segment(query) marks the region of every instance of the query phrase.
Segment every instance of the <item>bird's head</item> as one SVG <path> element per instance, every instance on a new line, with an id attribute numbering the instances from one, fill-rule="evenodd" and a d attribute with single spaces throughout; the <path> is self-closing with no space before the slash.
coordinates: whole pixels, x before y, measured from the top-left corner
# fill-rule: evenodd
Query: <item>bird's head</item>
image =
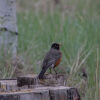
<path id="1" fill-rule="evenodd" d="M 51 48 L 58 50 L 60 49 L 60 44 L 56 43 L 52 43 Z"/>

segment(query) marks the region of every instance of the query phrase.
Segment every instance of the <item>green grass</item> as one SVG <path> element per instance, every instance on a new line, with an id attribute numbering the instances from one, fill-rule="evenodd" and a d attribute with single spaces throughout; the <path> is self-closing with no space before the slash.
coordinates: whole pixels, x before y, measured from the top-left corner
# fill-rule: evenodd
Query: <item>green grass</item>
<path id="1" fill-rule="evenodd" d="M 34 14 L 36 13 L 20 14 L 18 15 L 18 19 L 19 39 L 19 45 L 18 52 L 19 56 L 21 56 L 24 61 L 25 64 L 24 71 L 27 72 L 39 73 L 42 61 L 45 54 L 49 49 L 52 42 L 57 42 L 62 44 L 61 50 L 63 55 L 62 62 L 59 68 L 67 73 L 69 72 L 71 76 L 71 80 L 69 77 L 69 84 L 70 86 L 74 86 L 78 84 L 80 82 L 81 78 L 81 77 L 78 76 L 80 72 L 80 70 L 83 66 L 87 70 L 88 76 L 88 84 L 87 93 L 85 97 L 85 100 L 97 100 L 97 93 L 99 92 L 96 92 L 97 88 L 97 85 L 95 84 L 95 80 L 97 62 L 97 49 L 98 47 L 98 52 L 100 52 L 100 45 L 99 47 L 100 39 L 100 20 L 94 17 L 88 15 L 86 16 L 80 14 L 74 15 L 76 16 L 71 16 L 58 11 L 55 11 L 51 16 L 50 12 L 45 15 L 41 14 L 42 13 Z M 98 56 L 99 57 L 100 57 L 99 53 Z M 99 67 L 99 63 L 98 61 L 98 65 Z M 99 77 L 98 75 L 97 79 Z M 98 68 L 99 69 L 100 71 L 100 68 Z"/>
<path id="2" fill-rule="evenodd" d="M 24 55 L 28 57 L 31 59 L 28 59 L 30 64 L 36 64 L 34 66 L 35 68 L 37 64 L 34 63 L 36 63 L 41 60 L 44 55 L 48 50 L 49 49 L 52 42 L 58 42 L 62 44 L 62 47 L 61 47 L 63 54 L 63 59 L 62 66 L 66 66 L 68 63 L 69 61 L 70 65 L 76 57 L 77 54 L 80 48 L 84 45 L 85 45 L 83 48 L 85 53 L 93 49 L 92 51 L 93 51 L 91 55 L 88 58 L 88 63 L 87 61 L 88 66 L 92 66 L 90 67 L 95 69 L 94 64 L 96 64 L 96 58 L 94 61 L 96 51 L 96 47 L 99 47 L 100 38 L 100 21 L 97 19 L 89 17 L 87 17 L 79 15 L 74 17 L 64 15 L 66 16 L 62 17 L 63 16 L 62 13 L 56 12 L 58 13 L 54 13 L 52 16 L 49 14 L 45 15 L 39 14 L 41 15 L 29 14 L 22 14 L 18 16 L 18 20 L 19 36 L 19 46 L 18 50 L 19 54 L 26 54 Z M 39 71 L 38 70 L 36 67 L 35 72 Z M 68 62 L 65 61 L 67 60 Z M 93 70 L 94 72 L 94 69 Z"/>

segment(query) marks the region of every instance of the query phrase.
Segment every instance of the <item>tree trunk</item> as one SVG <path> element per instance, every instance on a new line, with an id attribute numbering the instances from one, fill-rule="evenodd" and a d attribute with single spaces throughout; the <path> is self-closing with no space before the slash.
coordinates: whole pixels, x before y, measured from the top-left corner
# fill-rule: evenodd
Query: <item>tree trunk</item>
<path id="1" fill-rule="evenodd" d="M 2 55 L 6 58 L 4 59 L 8 59 L 8 57 L 10 57 L 14 60 L 16 58 L 17 50 L 17 37 L 18 33 L 17 32 L 16 17 L 16 0 L 0 0 L 0 55 Z"/>

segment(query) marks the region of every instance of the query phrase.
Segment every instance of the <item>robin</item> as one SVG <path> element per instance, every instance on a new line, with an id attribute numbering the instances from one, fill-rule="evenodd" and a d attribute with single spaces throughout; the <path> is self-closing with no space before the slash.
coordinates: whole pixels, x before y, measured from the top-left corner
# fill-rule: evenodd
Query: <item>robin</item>
<path id="1" fill-rule="evenodd" d="M 42 69 L 38 76 L 39 79 L 43 79 L 44 77 L 44 75 L 48 68 L 51 69 L 52 67 L 57 75 L 57 71 L 56 73 L 55 67 L 56 67 L 60 64 L 61 60 L 61 56 L 62 56 L 60 49 L 60 44 L 56 43 L 53 43 L 51 46 L 50 50 L 49 51 L 46 55 L 43 61 L 42 65 Z"/>

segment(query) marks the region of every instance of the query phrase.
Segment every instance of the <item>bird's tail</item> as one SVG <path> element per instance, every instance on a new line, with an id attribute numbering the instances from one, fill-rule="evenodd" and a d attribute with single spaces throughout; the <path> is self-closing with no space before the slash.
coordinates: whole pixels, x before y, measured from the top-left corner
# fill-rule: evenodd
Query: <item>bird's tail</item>
<path id="1" fill-rule="evenodd" d="M 42 69 L 38 76 L 39 79 L 43 79 L 43 77 L 47 69 L 47 68 L 43 69 Z"/>

